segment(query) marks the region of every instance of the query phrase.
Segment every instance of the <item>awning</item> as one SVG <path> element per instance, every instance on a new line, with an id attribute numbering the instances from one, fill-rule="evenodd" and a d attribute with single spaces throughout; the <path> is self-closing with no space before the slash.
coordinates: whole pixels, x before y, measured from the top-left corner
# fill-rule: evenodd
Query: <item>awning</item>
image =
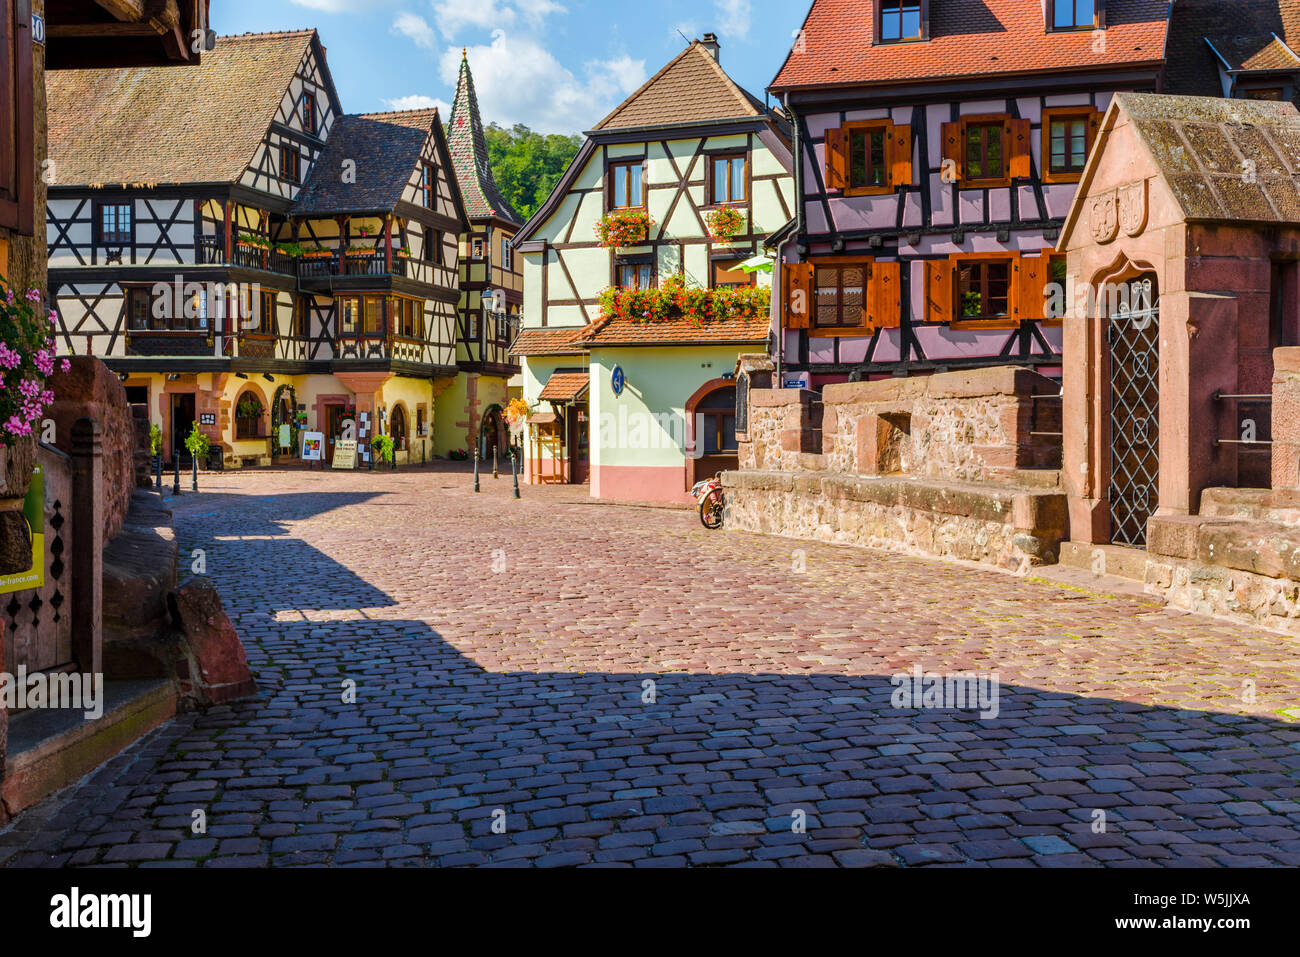
<path id="1" fill-rule="evenodd" d="M 590 384 L 590 373 L 555 373 L 550 378 L 539 396 L 539 400 L 563 403 L 574 401 L 586 394 Z"/>

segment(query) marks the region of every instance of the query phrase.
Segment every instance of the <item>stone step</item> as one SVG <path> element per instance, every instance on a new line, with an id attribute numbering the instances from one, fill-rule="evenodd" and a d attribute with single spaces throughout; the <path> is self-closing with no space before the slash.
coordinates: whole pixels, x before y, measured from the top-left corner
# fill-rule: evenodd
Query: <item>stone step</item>
<path id="1" fill-rule="evenodd" d="M 1080 542 L 1062 542 L 1060 550 L 1060 564 L 1069 567 L 1089 571 L 1096 575 L 1120 578 L 1136 582 L 1144 582 L 1148 555 L 1147 550 L 1114 545 L 1105 545 Z"/>
<path id="2" fill-rule="evenodd" d="M 87 720 L 83 711 L 63 709 L 27 710 L 11 715 L 0 817 L 14 815 L 77 781 L 176 714 L 177 690 L 173 682 L 165 679 L 104 682 L 104 713 L 98 720 Z"/>

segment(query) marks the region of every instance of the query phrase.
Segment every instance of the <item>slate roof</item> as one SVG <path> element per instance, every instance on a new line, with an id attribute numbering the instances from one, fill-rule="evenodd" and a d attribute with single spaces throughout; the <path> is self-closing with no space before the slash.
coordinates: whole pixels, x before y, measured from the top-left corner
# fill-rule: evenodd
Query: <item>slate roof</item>
<path id="1" fill-rule="evenodd" d="M 750 344 L 766 342 L 770 329 L 770 318 L 714 320 L 698 325 L 682 318 L 659 320 L 645 323 L 627 319 L 598 320 L 589 327 L 580 342 L 588 348 L 635 346 L 672 346 Z"/>
<path id="2" fill-rule="evenodd" d="M 419 162 L 424 145 L 435 125 L 440 122 L 437 109 L 343 116 L 331 130 L 327 144 L 298 197 L 293 210 L 295 215 L 382 211 L 392 210 L 400 199 Z M 346 159 L 356 160 L 355 183 L 345 183 L 340 171 Z"/>
<path id="3" fill-rule="evenodd" d="M 585 355 L 585 350 L 575 344 L 586 327 L 544 327 L 523 329 L 517 336 L 509 354 L 516 357 Z"/>
<path id="4" fill-rule="evenodd" d="M 762 103 L 734 82 L 702 44 L 697 39 L 594 127 L 594 131 L 643 128 L 676 124 L 765 117 L 767 113 Z"/>
<path id="5" fill-rule="evenodd" d="M 1041 0 L 931 0 L 930 41 L 873 45 L 876 0 L 815 0 L 803 26 L 802 43 L 793 48 L 770 86 L 775 91 L 795 89 L 894 83 L 957 77 L 1065 71 L 1100 66 L 1158 64 L 1163 61 L 1168 22 L 1169 0 L 1108 0 L 1105 50 L 1097 50 L 1091 31 L 1047 33 Z M 1227 7 L 1236 7 L 1237 0 L 1217 1 Z"/>
<path id="6" fill-rule="evenodd" d="M 500 193 L 491 169 L 488 150 L 472 75 L 467 58 L 467 54 L 463 53 L 457 89 L 451 112 L 448 136 L 449 147 L 468 216 L 472 219 L 498 218 L 519 226 L 523 225 L 523 218 Z"/>
<path id="7" fill-rule="evenodd" d="M 1264 224 L 1300 224 L 1300 111 L 1287 102 L 1124 93 L 1116 95 L 1103 126 L 1103 139 L 1126 115 L 1140 143 L 1149 151 L 1187 221 L 1222 221 Z M 1062 236 L 1071 232 L 1080 215 L 1103 146 L 1094 151 Z M 1242 174 L 1242 160 L 1247 157 L 1257 163 L 1253 182 Z"/>
<path id="8" fill-rule="evenodd" d="M 222 37 L 196 66 L 52 71 L 46 74 L 49 126 L 49 153 L 60 184 L 183 183 L 234 183 L 254 157 L 310 44 L 318 42 L 315 30 Z"/>
<path id="9" fill-rule="evenodd" d="M 590 384 L 590 373 L 555 373 L 550 378 L 539 396 L 539 400 L 545 401 L 564 402 L 573 401 L 588 391 Z"/>
<path id="10" fill-rule="evenodd" d="M 1219 56 L 1227 61 L 1230 68 L 1247 70 L 1300 69 L 1300 64 L 1292 64 L 1295 50 L 1300 49 L 1300 0 L 1176 0 L 1171 18 L 1164 88 L 1167 93 L 1203 96 L 1222 96 Z"/>

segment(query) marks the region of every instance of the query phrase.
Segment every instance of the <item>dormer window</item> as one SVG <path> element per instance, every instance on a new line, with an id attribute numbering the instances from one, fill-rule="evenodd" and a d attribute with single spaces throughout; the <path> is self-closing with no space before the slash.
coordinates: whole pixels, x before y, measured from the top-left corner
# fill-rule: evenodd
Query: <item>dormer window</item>
<path id="1" fill-rule="evenodd" d="M 895 43 L 928 40 L 929 0 L 879 0 L 877 6 L 876 39 L 878 43 Z"/>
<path id="2" fill-rule="evenodd" d="M 1105 0 L 1049 0 L 1048 9 L 1049 18 L 1048 23 L 1050 30 L 1061 31 L 1104 29 L 1104 16 Z"/>

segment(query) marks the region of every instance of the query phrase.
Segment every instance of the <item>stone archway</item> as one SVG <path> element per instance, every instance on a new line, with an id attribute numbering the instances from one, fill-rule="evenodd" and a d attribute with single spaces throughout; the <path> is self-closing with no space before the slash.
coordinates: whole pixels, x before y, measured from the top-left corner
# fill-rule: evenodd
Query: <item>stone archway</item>
<path id="1" fill-rule="evenodd" d="M 482 418 L 478 432 L 477 447 L 483 461 L 491 461 L 494 449 L 502 460 L 508 456 L 508 427 L 505 420 L 503 406 L 494 403 L 487 409 Z"/>

